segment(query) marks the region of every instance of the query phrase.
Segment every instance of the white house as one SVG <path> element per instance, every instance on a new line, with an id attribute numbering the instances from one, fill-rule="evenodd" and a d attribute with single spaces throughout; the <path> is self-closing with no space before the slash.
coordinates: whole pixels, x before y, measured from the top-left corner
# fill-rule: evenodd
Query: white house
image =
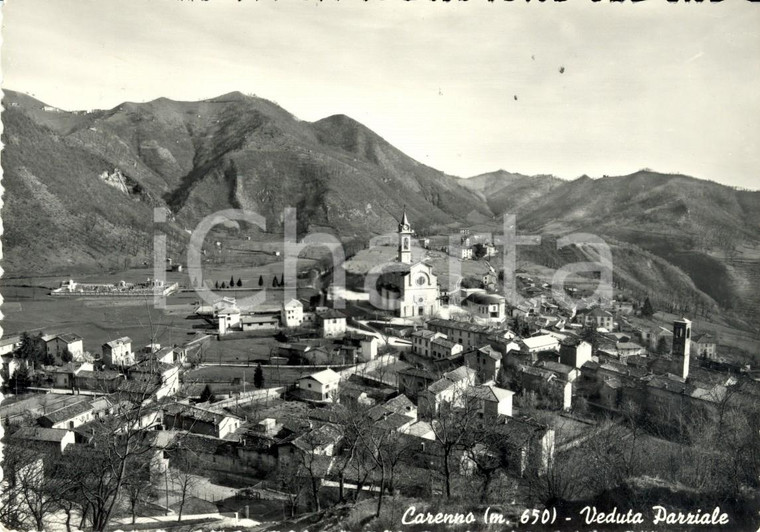
<path id="1" fill-rule="evenodd" d="M 37 421 L 39 425 L 45 428 L 64 429 L 74 429 L 94 419 L 94 408 L 89 401 L 84 400 L 70 405 L 57 410 L 40 417 Z"/>
<path id="2" fill-rule="evenodd" d="M 414 332 L 411 334 L 412 348 L 412 353 L 428 358 L 431 356 L 430 346 L 432 341 L 437 338 L 446 338 L 446 336 L 442 333 L 426 329 L 422 329 Z"/>
<path id="3" fill-rule="evenodd" d="M 122 337 L 103 344 L 102 349 L 102 353 L 103 363 L 107 366 L 119 366 L 124 367 L 134 365 L 135 361 L 135 357 L 131 347 L 131 339 L 128 337 Z"/>
<path id="4" fill-rule="evenodd" d="M 608 311 L 598 308 L 594 308 L 585 314 L 583 318 L 583 322 L 586 327 L 606 328 L 610 332 L 613 328 L 613 320 L 614 316 Z"/>
<path id="5" fill-rule="evenodd" d="M 284 304 L 281 313 L 281 322 L 284 327 L 298 327 L 304 322 L 303 309 L 303 304 L 296 299 L 292 299 Z"/>
<path id="6" fill-rule="evenodd" d="M 500 416 L 512 417 L 513 398 L 514 392 L 509 390 L 492 385 L 469 387 L 465 392 L 468 401 L 475 401 L 475 406 L 480 417 L 489 421 L 494 421 Z"/>
<path id="7" fill-rule="evenodd" d="M 218 334 L 223 335 L 234 329 L 240 329 L 241 317 L 240 309 L 236 307 L 221 308 L 217 313 L 218 325 Z"/>
<path id="8" fill-rule="evenodd" d="M 82 360 L 84 353 L 83 344 L 83 340 L 81 336 L 71 333 L 64 333 L 56 335 L 45 337 L 47 353 L 59 360 L 66 351 L 70 352 L 74 360 Z"/>
<path id="9" fill-rule="evenodd" d="M 323 336 L 324 338 L 339 336 L 345 334 L 347 325 L 346 316 L 337 310 L 330 309 L 317 313 L 317 320 Z"/>
<path id="10" fill-rule="evenodd" d="M 305 399 L 328 402 L 332 402 L 337 399 L 338 390 L 339 390 L 340 375 L 331 369 L 328 368 L 319 372 L 301 378 L 296 381 L 297 388 Z"/>

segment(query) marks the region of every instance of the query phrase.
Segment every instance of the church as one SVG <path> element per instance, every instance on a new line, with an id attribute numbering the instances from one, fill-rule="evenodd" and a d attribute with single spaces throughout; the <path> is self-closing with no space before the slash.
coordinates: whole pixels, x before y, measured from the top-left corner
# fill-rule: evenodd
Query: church
<path id="1" fill-rule="evenodd" d="M 414 234 L 405 210 L 398 226 L 398 253 L 397 262 L 389 266 L 379 277 L 378 282 L 379 307 L 387 309 L 393 309 L 398 317 L 407 318 L 432 317 L 438 313 L 440 306 L 440 295 L 437 277 L 433 273 L 431 266 L 422 262 L 412 263 L 412 239 Z"/>

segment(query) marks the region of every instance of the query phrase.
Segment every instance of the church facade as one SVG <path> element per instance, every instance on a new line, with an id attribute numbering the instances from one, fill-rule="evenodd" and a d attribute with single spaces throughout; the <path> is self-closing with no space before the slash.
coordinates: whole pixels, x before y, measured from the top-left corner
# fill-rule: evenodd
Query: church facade
<path id="1" fill-rule="evenodd" d="M 412 263 L 411 242 L 414 234 L 405 211 L 398 227 L 398 253 L 397 262 L 390 266 L 380 277 L 378 281 L 379 306 L 386 309 L 393 309 L 398 317 L 407 318 L 431 317 L 436 315 L 440 308 L 440 294 L 438 280 L 434 274 L 431 266 L 422 262 Z"/>

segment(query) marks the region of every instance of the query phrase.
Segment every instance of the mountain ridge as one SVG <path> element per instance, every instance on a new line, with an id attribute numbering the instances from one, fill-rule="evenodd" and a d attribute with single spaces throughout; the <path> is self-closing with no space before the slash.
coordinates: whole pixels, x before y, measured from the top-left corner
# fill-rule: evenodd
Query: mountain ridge
<path id="1" fill-rule="evenodd" d="M 519 230 L 556 236 L 583 231 L 648 251 L 681 269 L 703 293 L 727 307 L 751 292 L 760 293 L 760 280 L 751 272 L 760 253 L 760 192 L 738 190 L 707 180 L 643 170 L 624 176 L 563 180 L 550 175 L 528 175 L 500 170 L 467 178 L 454 177 L 412 159 L 375 132 L 346 115 L 335 114 L 313 122 L 301 121 L 274 102 L 236 92 L 192 103 L 160 98 L 145 103 L 125 102 L 107 110 L 64 112 L 22 93 L 4 91 L 3 168 L 5 172 L 5 271 L 48 271 L 78 264 L 114 267 L 132 260 L 149 260 L 153 208 L 169 208 L 172 217 L 166 227 L 171 250 L 182 251 L 189 230 L 211 212 L 232 208 L 245 208 L 265 216 L 269 231 L 281 232 L 283 208 L 297 207 L 299 233 L 328 228 L 342 239 L 365 241 L 373 235 L 394 232 L 400 213 L 405 207 L 419 234 L 440 234 L 475 225 L 498 231 L 503 213 L 516 214 Z M 98 177 L 119 174 L 121 190 Z M 748 305 L 760 303 L 750 296 Z"/>

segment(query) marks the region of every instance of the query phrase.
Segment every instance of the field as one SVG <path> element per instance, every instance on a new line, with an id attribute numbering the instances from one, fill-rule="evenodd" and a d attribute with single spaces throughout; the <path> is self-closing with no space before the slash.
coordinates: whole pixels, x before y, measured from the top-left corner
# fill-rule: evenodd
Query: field
<path id="1" fill-rule="evenodd" d="M 182 292 L 169 295 L 165 309 L 154 308 L 152 298 L 103 298 L 53 297 L 48 295 L 50 289 L 57 287 L 64 277 L 31 277 L 23 279 L 3 279 L 0 288 L 4 301 L 2 307 L 4 318 L 2 324 L 3 336 L 28 332 L 62 333 L 71 332 L 84 337 L 84 349 L 94 353 L 100 353 L 102 343 L 127 335 L 133 340 L 133 349 L 137 350 L 150 342 L 151 337 L 162 345 L 181 344 L 195 333 L 208 327 L 206 323 L 191 316 L 200 298 L 196 292 Z M 229 281 L 229 277 L 242 278 L 243 288 L 258 286 L 258 276 L 263 274 L 267 290 L 267 304 L 280 304 L 284 292 L 270 289 L 274 273 L 282 274 L 282 263 L 272 263 L 247 273 L 243 269 L 226 266 L 210 266 L 205 270 L 209 278 Z M 227 342 L 212 342 L 208 355 L 217 359 L 221 356 L 223 362 L 233 362 L 244 357 L 260 359 L 270 352 L 259 340 L 236 340 Z M 104 283 L 115 283 L 122 279 L 128 282 L 143 281 L 152 275 L 152 268 L 143 268 L 114 273 L 106 273 L 74 276 L 75 280 Z M 186 273 L 166 273 L 167 282 L 188 283 Z M 249 291 L 229 290 L 217 293 L 221 295 L 242 298 L 252 295 Z M 312 291 L 299 289 L 299 293 Z"/>

